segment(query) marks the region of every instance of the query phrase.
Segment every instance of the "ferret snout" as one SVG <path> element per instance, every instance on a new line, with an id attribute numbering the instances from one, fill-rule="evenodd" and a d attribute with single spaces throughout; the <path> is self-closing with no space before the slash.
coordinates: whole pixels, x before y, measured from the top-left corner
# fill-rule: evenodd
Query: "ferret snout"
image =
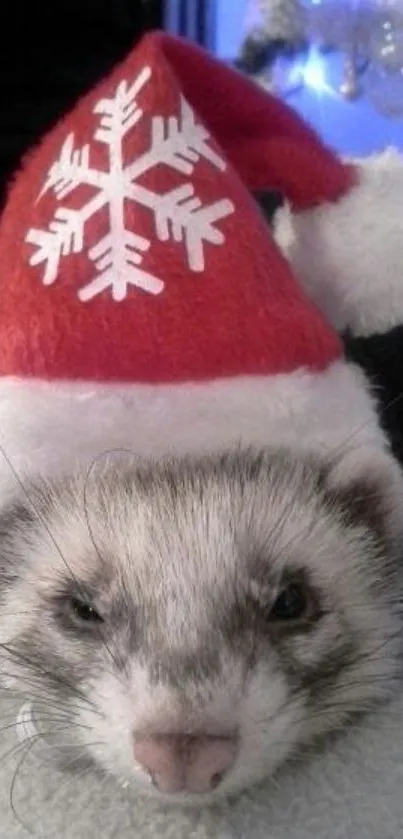
<path id="1" fill-rule="evenodd" d="M 135 738 L 134 749 L 134 759 L 149 775 L 154 785 L 161 792 L 169 794 L 188 792 L 199 794 L 208 793 L 219 786 L 235 763 L 238 749 L 236 736 L 183 735 L 154 734 Z"/>

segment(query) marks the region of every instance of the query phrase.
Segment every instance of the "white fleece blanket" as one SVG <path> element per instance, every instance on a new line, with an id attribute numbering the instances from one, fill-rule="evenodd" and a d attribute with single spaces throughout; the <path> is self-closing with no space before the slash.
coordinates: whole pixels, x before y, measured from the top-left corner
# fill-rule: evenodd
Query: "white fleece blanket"
<path id="1" fill-rule="evenodd" d="M 101 782 L 93 778 L 69 780 L 55 772 L 32 754 L 18 774 L 13 793 L 14 815 L 10 802 L 10 790 L 19 757 L 2 757 L 16 742 L 14 729 L 2 731 L 0 741 L 0 839 L 26 839 L 30 832 L 39 839 L 158 839 L 256 839 L 364 839 L 400 839 L 403 835 L 403 699 L 394 705 L 370 718 L 309 761 L 290 770 L 274 783 L 269 782 L 237 799 L 235 803 L 204 812 L 162 809 L 140 799 L 130 790 L 118 790 L 113 781 Z M 2 728 L 10 719 L 10 708 L 3 700 L 0 704 Z"/>

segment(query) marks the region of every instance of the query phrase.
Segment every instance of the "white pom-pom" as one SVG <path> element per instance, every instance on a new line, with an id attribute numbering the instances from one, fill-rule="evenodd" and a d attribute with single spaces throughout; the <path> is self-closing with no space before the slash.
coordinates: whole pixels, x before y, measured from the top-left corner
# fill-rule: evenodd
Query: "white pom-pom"
<path id="1" fill-rule="evenodd" d="M 356 335 L 368 335 L 385 332 L 403 322 L 403 156 L 392 148 L 367 159 L 350 161 L 357 166 L 358 184 L 337 203 L 323 205 L 315 209 L 292 214 L 287 206 L 278 212 L 275 225 L 275 235 L 278 243 L 290 262 L 308 294 L 314 299 L 331 323 L 340 331 L 349 328 Z"/>

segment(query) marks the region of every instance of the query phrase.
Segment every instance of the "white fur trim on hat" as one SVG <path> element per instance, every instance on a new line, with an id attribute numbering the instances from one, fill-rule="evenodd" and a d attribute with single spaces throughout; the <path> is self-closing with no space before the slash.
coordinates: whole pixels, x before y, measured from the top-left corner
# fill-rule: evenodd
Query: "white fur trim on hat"
<path id="1" fill-rule="evenodd" d="M 314 373 L 301 370 L 293 374 L 267 377 L 245 377 L 202 384 L 151 387 L 146 385 L 113 386 L 77 383 L 52 385 L 35 380 L 29 382 L 14 378 L 0 379 L 0 445 L 22 483 L 29 477 L 48 477 L 73 468 L 75 464 L 90 465 L 93 459 L 119 449 L 129 450 L 136 455 L 154 458 L 169 454 L 210 453 L 239 445 L 284 445 L 296 450 L 331 454 L 350 450 L 358 460 L 368 458 L 370 452 L 386 452 L 388 447 L 383 433 L 379 426 L 375 404 L 363 374 L 357 366 L 337 361 L 324 373 Z M 9 464 L 3 457 L 0 467 L 0 492 L 16 486 Z"/>
<path id="2" fill-rule="evenodd" d="M 360 182 L 336 203 L 328 203 L 317 208 L 291 214 L 288 207 L 282 208 L 277 215 L 275 225 L 276 240 L 289 260 L 307 292 L 334 326 L 340 331 L 350 328 L 355 334 L 364 336 L 382 332 L 402 323 L 403 317 L 403 156 L 392 149 L 364 160 L 355 161 Z"/>

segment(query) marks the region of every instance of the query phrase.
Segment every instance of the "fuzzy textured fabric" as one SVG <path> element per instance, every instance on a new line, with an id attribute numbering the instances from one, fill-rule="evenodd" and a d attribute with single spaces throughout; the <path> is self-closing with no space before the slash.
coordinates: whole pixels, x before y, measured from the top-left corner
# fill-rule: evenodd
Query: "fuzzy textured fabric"
<path id="1" fill-rule="evenodd" d="M 386 327 L 383 332 L 375 330 L 373 334 L 362 335 L 350 327 L 341 334 L 346 355 L 349 360 L 355 363 L 364 371 L 372 385 L 377 396 L 380 421 L 390 441 L 393 453 L 403 466 L 403 405 L 402 386 L 403 382 L 402 371 L 403 347 L 403 296 L 397 307 L 397 313 L 392 311 L 392 323 L 396 318 L 398 325 L 394 327 L 386 322 Z M 277 193 L 267 190 L 255 194 L 255 199 L 262 210 L 271 229 L 275 229 L 279 218 L 278 211 L 284 207 L 284 198 Z M 382 320 L 385 316 L 385 309 L 388 305 L 388 299 L 381 282 L 370 286 L 370 290 L 378 289 L 378 299 L 374 304 L 374 314 L 378 309 Z M 382 219 L 375 210 L 373 214 L 373 225 L 378 218 L 382 227 Z"/>
<path id="2" fill-rule="evenodd" d="M 400 325 L 403 317 L 403 291 L 402 268 L 403 246 L 403 155 L 392 149 L 355 163 L 360 181 L 338 202 L 324 202 L 321 206 L 297 213 L 290 212 L 289 205 L 279 211 L 276 222 L 276 237 L 311 297 L 317 302 L 329 321 L 341 332 L 349 330 L 355 335 L 366 337 L 384 332 Z"/>
<path id="3" fill-rule="evenodd" d="M 390 441 L 393 453 L 403 466 L 403 379 L 402 370 L 403 348 L 403 311 L 400 325 L 382 333 L 365 337 L 348 333 L 344 337 L 345 351 L 348 358 L 364 370 L 377 395 L 379 412 L 381 424 Z"/>
<path id="4" fill-rule="evenodd" d="M 335 452 L 343 452 L 347 440 L 346 469 L 359 471 L 366 463 L 390 470 L 390 480 L 395 479 L 394 463 L 390 462 L 385 437 L 379 425 L 375 403 L 360 368 L 337 360 L 324 373 L 314 373 L 304 370 L 268 378 L 248 376 L 183 386 L 115 385 L 75 383 L 55 384 L 32 380 L 28 382 L 8 377 L 0 383 L 0 441 L 20 479 L 29 478 L 31 473 L 52 474 L 73 469 L 75 464 L 88 464 L 112 450 L 124 449 L 150 457 L 187 453 L 207 453 L 243 445 L 284 445 L 300 451 L 315 452 L 330 456 Z M 6 491 L 15 489 L 13 476 L 3 462 L 0 469 L 0 492 L 3 500 Z"/>
<path id="5" fill-rule="evenodd" d="M 244 185 L 255 186 L 250 161 L 260 153 L 262 167 L 271 144 L 247 148 L 241 156 L 233 137 L 240 137 L 265 104 L 265 95 L 256 90 L 257 101 L 247 97 L 243 78 L 184 41 L 153 33 L 97 88 L 89 93 L 29 157 L 11 192 L 0 227 L 0 249 L 7 282 L 0 318 L 0 374 L 54 379 L 155 382 L 212 379 L 218 376 L 284 373 L 303 365 L 320 370 L 338 355 L 337 342 L 300 291 L 278 250 L 274 247 Z M 267 113 L 277 131 L 291 126 L 295 116 L 274 100 L 268 100 Z M 216 78 L 206 98 L 205 79 Z M 239 174 L 230 166 L 231 158 L 239 167 Z M 226 105 L 218 110 L 217 101 L 222 98 Z"/>
<path id="6" fill-rule="evenodd" d="M 342 360 L 341 343 L 309 297 L 305 296 L 272 238 L 248 191 L 257 188 L 270 158 L 281 182 L 285 178 L 298 214 L 307 216 L 326 188 L 326 204 L 344 205 L 356 188 L 356 168 L 338 161 L 288 107 L 275 100 L 186 40 L 151 32 L 101 84 L 84 97 L 28 158 L 12 189 L 0 225 L 0 249 L 6 282 L 0 319 L 0 387 L 3 445 L 25 476 L 61 465 L 65 456 L 89 461 L 114 445 L 148 455 L 175 452 L 218 450 L 236 444 L 288 443 L 299 449 L 307 445 L 310 451 L 334 450 L 353 438 L 352 448 L 395 472 L 367 383 L 354 365 Z M 305 154 L 316 174 L 308 184 L 305 175 Z M 211 95 L 207 97 L 206 79 L 210 79 Z M 84 404 L 90 424 L 81 416 Z M 326 413 L 333 404 L 332 419 Z"/>
<path id="7" fill-rule="evenodd" d="M 403 351 L 403 154 L 391 148 L 370 157 L 343 162 L 333 155 L 333 166 L 345 166 L 345 172 L 354 173 L 354 182 L 335 201 L 330 180 L 327 196 L 324 182 L 315 199 L 310 188 L 301 194 L 299 203 L 295 202 L 295 170 L 289 173 L 282 168 L 275 156 L 265 171 L 265 185 L 255 196 L 275 234 L 276 239 L 306 291 L 341 335 L 348 359 L 360 365 L 365 371 L 377 395 L 381 423 L 390 440 L 394 454 L 403 464 L 403 377 L 401 372 Z M 280 178 L 282 182 L 282 195 L 274 191 Z M 315 158 L 313 154 L 310 172 L 315 179 Z M 293 143 L 295 133 L 290 129 L 288 143 Z M 298 162 L 298 149 L 295 145 L 295 158 Z M 299 162 L 303 161 L 310 165 L 303 154 Z M 323 147 L 318 138 L 317 145 Z"/>
<path id="8" fill-rule="evenodd" d="M 305 130 L 293 112 L 252 86 L 253 96 L 244 99 L 244 79 L 190 43 L 161 33 L 148 34 L 121 65 L 81 101 L 28 158 L 13 187 L 0 224 L 0 249 L 7 281 L 0 318 L 0 408 L 3 446 L 24 476 L 62 464 L 64 457 L 90 460 L 111 447 L 125 447 L 142 454 L 215 450 L 238 444 L 287 443 L 299 449 L 334 451 L 354 434 L 354 450 L 392 467 L 369 388 L 357 368 L 343 360 L 341 341 L 295 279 L 245 187 L 254 185 L 246 144 L 237 169 L 230 162 L 238 145 L 217 114 L 215 96 L 204 102 L 204 81 L 213 68 L 218 97 L 225 95 L 229 120 L 236 111 L 239 134 L 265 105 L 267 111 L 264 136 L 254 149 L 265 161 L 272 135 L 278 145 L 277 122 L 297 134 Z M 331 156 L 307 130 L 305 144 L 321 150 L 316 155 L 345 194 L 351 171 Z"/>
<path id="9" fill-rule="evenodd" d="M 270 216 L 277 240 L 306 290 L 343 337 L 347 357 L 364 369 L 377 395 L 382 425 L 389 437 L 395 455 L 403 464 L 403 377 L 402 373 L 403 337 L 403 155 L 392 148 L 372 157 L 353 162 L 360 174 L 359 183 L 339 202 L 328 202 L 302 213 L 293 213 L 287 201 Z"/>
<path id="10" fill-rule="evenodd" d="M 309 208 L 326 200 L 338 201 L 352 186 L 356 178 L 355 168 L 344 165 L 319 141 L 315 132 L 290 108 L 277 98 L 270 96 L 252 81 L 228 68 L 201 49 L 194 48 L 190 54 L 186 41 L 177 42 L 166 40 L 164 46 L 166 56 L 182 83 L 184 96 L 194 103 L 201 118 L 213 134 L 247 187 L 252 191 L 270 188 L 286 195 L 295 208 L 302 209 Z"/>
<path id="11" fill-rule="evenodd" d="M 303 763 L 298 762 L 274 782 L 269 781 L 230 802 L 208 810 L 184 810 L 155 805 L 149 801 L 140 799 L 129 789 L 121 790 L 114 781 L 87 776 L 65 777 L 54 771 L 37 750 L 22 761 L 22 751 L 3 759 L 0 765 L 0 839 L 26 839 L 28 829 L 36 839 L 166 839 L 400 839 L 403 824 L 402 759 L 403 702 L 398 702 L 329 745 L 324 752 Z M 12 750 L 16 743 L 14 729 L 8 729 L 1 736 L 2 755 Z M 3 700 L 0 704 L 0 716 L 5 725 L 14 718 L 10 705 Z M 11 784 L 18 768 L 12 794 L 13 812 L 10 800 Z"/>

